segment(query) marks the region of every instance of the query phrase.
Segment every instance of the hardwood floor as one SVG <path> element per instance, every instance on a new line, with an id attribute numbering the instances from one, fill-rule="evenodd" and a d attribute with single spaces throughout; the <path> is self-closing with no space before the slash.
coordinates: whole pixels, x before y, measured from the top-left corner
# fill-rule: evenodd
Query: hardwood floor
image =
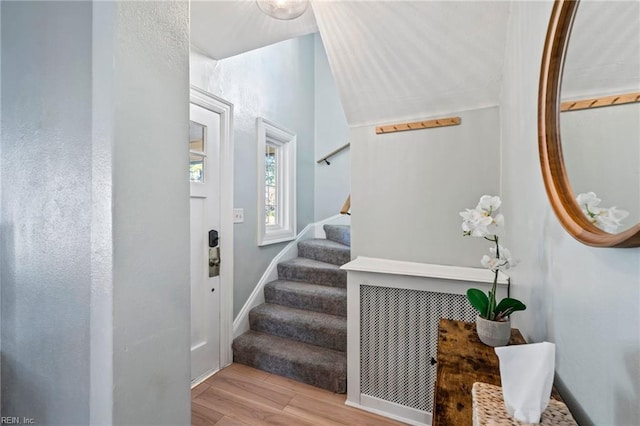
<path id="1" fill-rule="evenodd" d="M 337 425 L 362 426 L 404 425 L 398 422 L 344 405 L 347 396 L 327 391 L 239 364 L 233 364 L 219 372 L 192 390 L 192 426 L 207 425 L 228 426 L 247 425 L 275 425 L 296 426 L 313 425 L 330 426 Z"/>

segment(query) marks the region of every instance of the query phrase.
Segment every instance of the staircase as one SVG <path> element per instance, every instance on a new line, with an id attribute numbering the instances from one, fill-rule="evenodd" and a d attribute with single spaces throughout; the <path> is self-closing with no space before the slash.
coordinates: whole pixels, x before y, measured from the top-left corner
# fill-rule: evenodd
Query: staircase
<path id="1" fill-rule="evenodd" d="M 346 271 L 340 270 L 340 266 L 350 261 L 350 227 L 343 225 L 324 225 L 326 239 L 312 239 L 298 243 L 298 257 L 278 264 L 278 279 L 265 285 L 264 291 L 265 303 L 253 308 L 249 314 L 250 330 L 233 341 L 234 361 L 338 393 L 346 393 L 346 314 L 347 310 L 346 293 Z"/>

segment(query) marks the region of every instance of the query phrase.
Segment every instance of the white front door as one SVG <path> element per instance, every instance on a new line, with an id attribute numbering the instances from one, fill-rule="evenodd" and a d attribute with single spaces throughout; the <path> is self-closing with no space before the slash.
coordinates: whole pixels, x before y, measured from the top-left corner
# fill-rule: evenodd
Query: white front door
<path id="1" fill-rule="evenodd" d="M 209 231 L 220 231 L 220 114 L 191 103 L 190 108 L 190 188 L 191 270 L 191 377 L 192 383 L 198 382 L 220 369 L 220 276 L 209 277 Z"/>

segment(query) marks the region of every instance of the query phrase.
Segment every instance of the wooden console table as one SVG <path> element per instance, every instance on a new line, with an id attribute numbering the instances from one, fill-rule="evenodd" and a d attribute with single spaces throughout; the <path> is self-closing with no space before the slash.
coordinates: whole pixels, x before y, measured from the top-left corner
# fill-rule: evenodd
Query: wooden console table
<path id="1" fill-rule="evenodd" d="M 480 342 L 475 329 L 475 324 L 452 320 L 441 319 L 439 325 L 437 357 L 438 362 L 432 426 L 463 426 L 472 424 L 472 387 L 474 382 L 483 382 L 500 386 L 499 361 L 494 349 Z M 509 345 L 526 343 L 518 329 L 512 329 Z M 554 387 L 552 397 L 558 400 L 563 401 Z"/>

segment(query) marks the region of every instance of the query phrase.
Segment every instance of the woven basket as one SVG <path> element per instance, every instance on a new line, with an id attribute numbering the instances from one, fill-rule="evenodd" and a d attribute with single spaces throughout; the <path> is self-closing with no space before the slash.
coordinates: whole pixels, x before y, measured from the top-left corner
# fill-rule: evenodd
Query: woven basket
<path id="1" fill-rule="evenodd" d="M 472 392 L 473 400 L 473 426 L 505 426 L 509 425 L 517 426 L 526 425 L 526 423 L 519 422 L 508 414 L 505 407 L 501 387 L 485 383 L 477 382 L 473 384 Z M 549 404 L 541 416 L 540 423 L 542 425 L 578 426 L 565 404 L 554 399 L 550 399 Z"/>

